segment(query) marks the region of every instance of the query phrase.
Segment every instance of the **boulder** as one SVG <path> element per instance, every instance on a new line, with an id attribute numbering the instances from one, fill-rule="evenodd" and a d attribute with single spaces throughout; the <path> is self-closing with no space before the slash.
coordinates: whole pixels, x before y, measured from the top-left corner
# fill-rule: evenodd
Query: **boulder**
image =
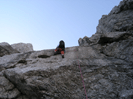
<path id="1" fill-rule="evenodd" d="M 33 47 L 32 44 L 28 43 L 16 43 L 18 44 L 13 44 L 11 45 L 12 47 L 13 48 L 20 52 L 26 52 L 33 51 Z"/>
<path id="2" fill-rule="evenodd" d="M 0 57 L 4 56 L 5 55 L 9 55 L 14 53 L 18 53 L 18 51 L 12 48 L 8 43 L 4 42 L 0 43 Z"/>
<path id="3" fill-rule="evenodd" d="M 80 46 L 89 46 L 90 42 L 91 43 L 88 37 L 86 35 L 83 39 L 81 38 L 80 37 L 78 41 L 79 45 Z"/>

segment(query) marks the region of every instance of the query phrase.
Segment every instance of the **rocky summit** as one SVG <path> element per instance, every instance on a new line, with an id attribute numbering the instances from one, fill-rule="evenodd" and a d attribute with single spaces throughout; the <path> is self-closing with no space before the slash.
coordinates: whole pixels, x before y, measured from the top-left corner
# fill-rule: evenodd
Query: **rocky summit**
<path id="1" fill-rule="evenodd" d="M 71 47 L 66 48 L 65 54 L 65 58 L 62 58 L 61 55 L 54 55 L 54 49 L 48 50 L 34 51 L 31 45 L 25 45 L 27 46 L 31 46 L 30 48 L 24 47 L 27 49 L 22 49 L 18 47 L 13 47 L 7 43 L 1 43 L 0 46 L 0 99 L 133 99 L 133 0 L 122 0 L 119 5 L 112 9 L 112 10 L 108 15 L 104 15 L 99 21 L 99 25 L 97 27 L 97 32 L 91 37 L 86 36 L 82 39 L 81 37 L 79 40 L 79 46 Z M 23 44 L 14 44 L 18 46 Z"/>

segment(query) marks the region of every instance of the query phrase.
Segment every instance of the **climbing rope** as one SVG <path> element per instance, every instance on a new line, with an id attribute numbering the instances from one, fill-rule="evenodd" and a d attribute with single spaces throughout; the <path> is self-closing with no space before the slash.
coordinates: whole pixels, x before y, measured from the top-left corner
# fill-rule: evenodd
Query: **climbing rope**
<path id="1" fill-rule="evenodd" d="M 86 99 L 88 99 L 85 86 L 83 76 L 81 70 L 80 64 L 79 60 L 77 60 L 78 63 L 81 76 L 84 89 L 86 97 Z M 79 50 L 75 50 L 73 51 L 77 51 Z M 67 52 L 69 52 L 68 50 Z M 77 58 L 78 59 L 78 55 Z"/>
<path id="2" fill-rule="evenodd" d="M 83 76 L 81 70 L 79 59 L 78 61 L 77 59 L 79 67 L 81 76 L 84 89 L 86 97 L 86 99 L 88 99 L 85 86 Z M 78 58 L 78 57 L 77 56 L 77 58 Z"/>

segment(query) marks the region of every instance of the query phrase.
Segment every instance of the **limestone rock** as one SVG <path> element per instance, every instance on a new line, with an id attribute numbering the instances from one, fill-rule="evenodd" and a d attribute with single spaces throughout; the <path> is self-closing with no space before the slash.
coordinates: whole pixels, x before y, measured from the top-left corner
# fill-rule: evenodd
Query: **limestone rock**
<path id="1" fill-rule="evenodd" d="M 86 35 L 83 39 L 81 38 L 78 40 L 79 46 L 89 46 L 89 43 L 91 43 L 88 37 Z"/>
<path id="2" fill-rule="evenodd" d="M 133 0 L 125 0 L 121 1 L 119 5 L 114 7 L 111 12 L 107 15 L 103 16 L 102 17 L 99 21 L 99 25 L 97 27 L 97 33 L 113 32 L 119 31 L 123 32 L 121 31 L 133 31 Z"/>
<path id="3" fill-rule="evenodd" d="M 32 44 L 28 43 L 27 44 L 25 43 L 19 43 L 15 44 L 10 45 L 15 49 L 20 52 L 26 52 L 33 51 L 33 47 Z"/>
<path id="4" fill-rule="evenodd" d="M 113 32 L 122 31 L 120 32 L 127 31 L 133 31 L 133 10 L 125 10 L 127 11 L 123 11 L 117 14 L 112 14 L 105 17 L 102 17 L 99 21 L 99 25 L 97 27 L 97 33 Z"/>
<path id="5" fill-rule="evenodd" d="M 1 99 L 5 99 L 7 98 L 10 99 L 15 98 L 21 93 L 17 90 L 19 89 L 16 89 L 14 85 L 7 79 L 3 76 L 0 76 L 0 81 L 1 79 L 0 86 L 1 86 L 0 89 L 0 97 Z"/>
<path id="6" fill-rule="evenodd" d="M 0 87 L 0 99 L 85 99 L 86 97 L 83 85 L 83 80 L 85 86 L 86 92 L 88 99 L 133 99 L 133 33 L 131 30 L 123 31 L 110 31 L 104 27 L 102 32 L 98 32 L 91 37 L 84 37 L 83 39 L 79 39 L 79 46 L 72 47 L 66 48 L 65 54 L 65 58 L 62 58 L 61 55 L 54 55 L 54 49 L 48 50 L 35 51 L 31 51 L 20 53 L 15 53 L 7 55 L 0 57 L 0 80 L 1 78 Z M 112 15 L 116 18 L 116 14 L 115 11 L 112 14 L 107 16 L 103 16 L 102 20 L 107 19 Z M 118 16 L 123 13 L 129 12 L 133 10 L 131 9 L 129 10 L 122 10 L 118 13 Z M 107 27 L 111 26 L 108 22 Z M 129 0 L 125 0 L 123 1 L 129 2 Z M 124 3 L 120 5 L 126 5 Z M 126 26 L 130 28 L 130 25 Z M 3 46 L 8 44 L 2 44 Z M 129 13 L 127 16 L 131 14 Z M 119 9 L 114 9 L 115 10 Z"/>
<path id="7" fill-rule="evenodd" d="M 132 10 L 133 8 L 133 0 L 124 0 L 122 1 L 121 1 L 119 5 L 114 7 L 109 14 L 111 15 L 112 14 L 117 14 L 123 11 L 128 10 Z"/>
<path id="8" fill-rule="evenodd" d="M 76 47 L 66 48 L 65 58 L 63 59 L 62 59 L 61 55 L 57 55 L 53 56 L 53 53 L 54 49 L 50 50 L 34 51 L 33 52 L 19 53 L 5 56 L 0 58 L 0 64 L 1 70 L 1 74 L 2 78 L 7 79 L 6 82 L 7 84 L 9 81 L 13 84 L 8 89 L 13 87 L 14 84 L 18 91 L 19 89 L 19 93 L 16 94 L 17 97 L 12 99 L 22 99 L 23 96 L 24 98 L 25 99 L 83 99 L 86 97 L 84 93 L 84 90 L 80 73 L 79 64 L 81 69 L 88 98 L 94 98 L 96 99 L 102 97 L 100 98 L 110 99 L 115 98 L 113 99 L 118 99 L 122 96 L 120 95 L 125 93 L 122 90 L 127 89 L 131 90 L 133 87 L 132 82 L 133 84 L 133 80 L 130 74 L 133 70 L 132 69 L 132 64 L 124 60 L 115 58 L 113 57 L 108 57 L 105 55 L 99 52 L 94 48 L 91 46 L 89 47 Z M 127 96 L 128 98 L 128 94 L 126 94 Z M 130 96 L 133 94 L 129 94 Z"/>
<path id="9" fill-rule="evenodd" d="M 12 48 L 8 43 L 4 42 L 0 43 L 0 57 L 4 56 L 5 55 L 9 55 L 14 53 L 18 53 L 18 51 Z"/>
<path id="10" fill-rule="evenodd" d="M 109 43 L 111 39 L 111 43 L 112 41 L 112 37 L 110 38 L 109 35 L 111 35 L 115 37 L 113 38 L 117 38 L 115 36 L 116 36 L 119 35 L 120 37 L 122 32 L 122 35 L 133 35 L 133 0 L 124 0 L 122 1 L 121 1 L 119 5 L 114 7 L 108 15 L 103 15 L 101 19 L 99 20 L 99 24 L 98 24 L 96 33 L 89 38 L 87 37 L 84 38 L 79 40 L 80 41 L 79 45 L 81 46 L 85 45 L 88 46 L 90 45 L 99 43 L 104 40 L 104 42 L 109 41 Z M 124 33 L 125 32 L 127 33 Z"/>
<path id="11" fill-rule="evenodd" d="M 123 90 L 123 91 L 119 93 L 120 97 L 120 99 L 124 99 L 122 98 L 128 99 L 132 99 L 133 97 L 133 89 L 129 90 Z"/>

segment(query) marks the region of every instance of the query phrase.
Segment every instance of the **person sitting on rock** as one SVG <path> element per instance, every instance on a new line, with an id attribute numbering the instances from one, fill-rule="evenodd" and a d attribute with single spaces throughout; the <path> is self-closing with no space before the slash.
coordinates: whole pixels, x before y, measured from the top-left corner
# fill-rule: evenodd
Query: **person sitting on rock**
<path id="1" fill-rule="evenodd" d="M 64 58 L 65 46 L 65 44 L 63 40 L 62 39 L 59 43 L 59 45 L 57 47 L 54 51 L 54 55 L 61 54 L 62 56 L 62 58 Z"/>

